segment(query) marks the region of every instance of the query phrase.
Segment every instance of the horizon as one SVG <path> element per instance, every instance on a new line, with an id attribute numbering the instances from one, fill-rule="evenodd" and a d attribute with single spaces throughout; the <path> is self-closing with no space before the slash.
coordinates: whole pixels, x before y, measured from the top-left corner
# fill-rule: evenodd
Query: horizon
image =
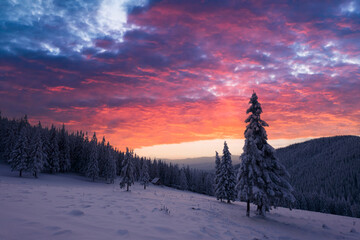
<path id="1" fill-rule="evenodd" d="M 35 124 L 39 121 L 45 126 L 65 124 L 67 131 L 97 132 L 98 139 L 103 136 L 115 147 L 123 151 L 127 146 L 143 156 L 171 159 L 191 158 L 214 155 L 215 151 L 222 152 L 223 141 L 228 140 L 230 151 L 235 155 L 241 155 L 249 99 L 254 90 L 257 94 L 263 110 L 262 117 L 270 126 L 266 128 L 270 143 L 276 148 L 315 138 L 342 135 L 360 135 L 360 40 L 360 1 L 322 2 L 287 2 L 259 1 L 255 2 L 217 1 L 121 1 L 109 0 L 66 2 L 19 2 L 12 0 L 4 0 L 0 12 L 0 109 L 7 118 L 18 118 L 28 114 L 30 123 Z"/>

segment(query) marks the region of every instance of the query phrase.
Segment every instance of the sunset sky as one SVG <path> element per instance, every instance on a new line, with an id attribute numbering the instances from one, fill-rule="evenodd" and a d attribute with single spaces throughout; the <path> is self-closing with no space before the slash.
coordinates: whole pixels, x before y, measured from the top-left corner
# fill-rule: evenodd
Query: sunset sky
<path id="1" fill-rule="evenodd" d="M 264 110 L 262 116 L 270 125 L 267 130 L 271 143 L 280 146 L 314 137 L 341 135 L 360 135 L 360 1 L 207 1 L 185 0 L 173 1 L 117 0 L 79 1 L 1 0 L 0 5 L 0 109 L 4 117 L 20 117 L 27 113 L 32 124 L 41 121 L 43 125 L 48 126 L 53 123 L 59 126 L 64 123 L 69 131 L 78 130 L 96 132 L 99 138 L 104 135 L 111 144 L 123 150 L 127 146 L 135 149 L 139 155 L 176 158 L 199 156 L 213 156 L 215 150 L 221 151 L 223 141 L 228 140 L 231 153 L 240 154 L 242 147 L 241 141 L 245 128 L 246 111 L 253 89 L 257 94 Z"/>

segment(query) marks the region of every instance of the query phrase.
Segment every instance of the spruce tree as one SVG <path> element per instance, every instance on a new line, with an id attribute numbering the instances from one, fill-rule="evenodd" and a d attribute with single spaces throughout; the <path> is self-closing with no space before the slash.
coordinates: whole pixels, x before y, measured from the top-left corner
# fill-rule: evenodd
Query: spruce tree
<path id="1" fill-rule="evenodd" d="M 59 154 L 60 156 L 58 141 L 58 135 L 56 130 L 54 126 L 52 124 L 49 135 L 49 144 L 48 148 L 47 157 L 48 160 L 46 165 L 47 169 L 47 171 L 51 173 L 55 173 L 59 172 L 60 168 L 59 163 Z"/>
<path id="2" fill-rule="evenodd" d="M 90 149 L 91 148 L 90 145 L 91 145 L 89 141 L 88 133 L 86 132 L 83 143 L 82 144 L 82 149 L 80 158 L 79 169 L 82 174 L 86 175 L 86 173 L 88 165 Z"/>
<path id="3" fill-rule="evenodd" d="M 112 147 L 111 147 L 109 142 L 108 142 L 105 148 L 104 157 L 105 155 L 104 162 L 104 170 L 103 174 L 105 178 L 105 180 L 109 183 L 114 183 L 114 181 L 116 177 L 116 163 L 113 154 Z"/>
<path id="4" fill-rule="evenodd" d="M 149 184 L 150 180 L 148 162 L 147 160 L 144 160 L 142 165 L 140 177 L 140 181 L 141 183 L 144 187 L 145 190 L 146 188 Z"/>
<path id="5" fill-rule="evenodd" d="M 10 164 L 12 172 L 13 171 L 19 171 L 19 176 L 22 177 L 22 173 L 28 169 L 29 148 L 28 129 L 26 126 L 23 126 L 18 137 L 18 138 L 10 155 L 10 159 L 8 161 Z"/>
<path id="6" fill-rule="evenodd" d="M 50 144 L 49 135 L 49 131 L 46 127 L 46 129 L 42 129 L 41 127 L 41 138 L 43 146 L 43 149 L 45 156 L 43 167 L 43 171 L 44 170 L 46 171 L 48 168 L 49 157 L 48 155 L 50 151 Z"/>
<path id="7" fill-rule="evenodd" d="M 271 206 L 277 206 L 281 202 L 286 202 L 290 203 L 295 200 L 292 194 L 293 189 L 292 188 L 288 181 L 289 175 L 285 168 L 276 157 L 274 148 L 267 143 L 267 135 L 264 127 L 270 126 L 260 118 L 262 111 L 261 105 L 255 92 L 254 92 L 249 102 L 250 106 L 246 113 L 251 113 L 245 121 L 247 124 L 245 132 L 245 142 L 242 155 L 240 157 L 241 161 L 237 181 L 238 197 L 242 200 L 247 202 L 247 210 L 246 215 L 250 216 L 250 202 L 254 203 L 257 207 L 258 214 L 264 216 L 266 211 L 269 211 Z"/>
<path id="8" fill-rule="evenodd" d="M 187 190 L 188 188 L 187 177 L 186 179 L 185 171 L 186 170 L 182 169 L 180 171 L 180 189 L 183 190 Z"/>
<path id="9" fill-rule="evenodd" d="M 42 171 L 46 158 L 46 154 L 44 150 L 43 143 L 41 137 L 41 129 L 39 126 L 36 130 L 31 142 L 31 148 L 28 165 L 28 171 L 33 174 L 34 178 L 38 178 L 38 174 Z"/>
<path id="10" fill-rule="evenodd" d="M 65 129 L 65 125 L 63 123 L 60 133 L 59 140 L 58 145 L 59 143 L 59 153 L 60 151 L 59 158 L 59 163 L 60 171 L 63 172 L 69 171 L 71 167 L 70 154 L 70 150 L 68 134 Z"/>
<path id="11" fill-rule="evenodd" d="M 99 176 L 104 177 L 106 178 L 105 173 L 106 170 L 105 170 L 107 162 L 107 155 L 106 142 L 105 137 L 103 137 L 101 143 L 99 143 L 98 148 L 98 158 L 99 172 Z"/>
<path id="12" fill-rule="evenodd" d="M 3 140 L 4 144 L 4 158 L 9 161 L 11 158 L 11 154 L 17 140 L 16 136 L 16 132 L 14 124 L 8 124 L 6 129 L 5 131 L 5 135 Z"/>
<path id="13" fill-rule="evenodd" d="M 134 174 L 133 155 L 133 150 L 129 150 L 127 147 L 126 150 L 125 156 L 123 162 L 123 166 L 121 171 L 120 180 L 120 188 L 124 188 L 126 185 L 127 191 L 129 191 L 129 187 L 134 183 Z"/>
<path id="14" fill-rule="evenodd" d="M 221 161 L 218 153 L 216 150 L 215 163 L 215 171 L 214 188 L 214 192 L 217 199 L 218 200 L 219 200 L 221 196 L 220 195 L 220 191 L 218 191 L 219 187 L 220 189 L 219 182 L 221 171 Z M 221 200 L 222 202 L 222 199 Z"/>
<path id="15" fill-rule="evenodd" d="M 96 181 L 94 180 L 97 179 L 99 175 L 98 158 L 97 139 L 96 134 L 95 132 L 90 143 L 89 156 L 88 162 L 87 169 L 85 173 L 86 176 L 92 179 L 92 181 Z"/>
<path id="16" fill-rule="evenodd" d="M 235 188 L 236 184 L 235 179 L 236 181 L 234 170 L 232 165 L 231 154 L 229 150 L 226 142 L 224 142 L 223 156 L 222 157 L 220 165 L 220 173 L 217 191 L 216 190 L 216 195 L 221 201 L 225 198 L 229 204 L 230 202 L 231 201 L 235 201 L 236 197 L 236 192 Z"/>
<path id="17" fill-rule="evenodd" d="M 78 172 L 82 172 L 83 160 L 82 151 L 83 153 L 84 139 L 84 133 L 81 131 L 77 131 L 76 134 L 77 135 L 73 134 L 73 142 L 70 149 L 70 158 L 72 162 L 71 167 L 73 171 Z"/>

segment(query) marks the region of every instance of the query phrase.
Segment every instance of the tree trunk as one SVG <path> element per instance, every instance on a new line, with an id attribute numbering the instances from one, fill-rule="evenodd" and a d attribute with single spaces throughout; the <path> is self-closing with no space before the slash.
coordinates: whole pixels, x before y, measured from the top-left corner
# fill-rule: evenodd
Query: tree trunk
<path id="1" fill-rule="evenodd" d="M 129 191 L 129 184 L 127 184 L 127 191 Z"/>
<path id="2" fill-rule="evenodd" d="M 228 198 L 227 203 L 230 203 L 230 199 L 229 200 Z"/>
<path id="3" fill-rule="evenodd" d="M 247 200 L 247 205 L 246 216 L 249 217 L 250 217 L 250 200 Z"/>
<path id="4" fill-rule="evenodd" d="M 19 177 L 22 177 L 22 170 L 19 170 Z"/>
<path id="5" fill-rule="evenodd" d="M 144 189 L 146 189 L 146 184 L 144 184 Z"/>
<path id="6" fill-rule="evenodd" d="M 257 209 L 258 215 L 263 216 L 265 216 L 265 212 L 264 207 L 263 205 L 258 205 Z"/>

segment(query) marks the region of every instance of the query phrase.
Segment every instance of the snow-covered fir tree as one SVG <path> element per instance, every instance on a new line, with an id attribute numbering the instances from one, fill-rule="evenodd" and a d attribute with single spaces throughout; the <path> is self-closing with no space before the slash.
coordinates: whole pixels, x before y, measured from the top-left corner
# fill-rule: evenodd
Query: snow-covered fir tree
<path id="1" fill-rule="evenodd" d="M 149 168 L 148 166 L 149 164 L 147 160 L 144 160 L 142 166 L 140 176 L 140 181 L 141 183 L 144 187 L 145 190 L 147 186 L 148 186 L 150 181 Z"/>
<path id="2" fill-rule="evenodd" d="M 59 143 L 58 141 L 59 147 L 59 153 L 60 151 L 59 158 L 59 164 L 60 170 L 61 172 L 65 172 L 69 170 L 71 167 L 70 154 L 70 150 L 68 134 L 65 129 L 65 125 L 63 124 L 60 132 L 59 139 Z"/>
<path id="3" fill-rule="evenodd" d="M 183 190 L 187 190 L 188 188 L 188 184 L 186 176 L 185 171 L 186 170 L 182 169 L 180 171 L 180 189 Z"/>
<path id="4" fill-rule="evenodd" d="M 59 154 L 60 156 L 58 141 L 58 135 L 55 127 L 52 124 L 52 126 L 49 133 L 49 143 L 47 155 L 47 159 L 46 170 L 51 173 L 55 173 L 59 172 L 60 167 L 59 164 Z"/>
<path id="5" fill-rule="evenodd" d="M 220 172 L 218 181 L 216 194 L 217 198 L 221 200 L 221 202 L 224 198 L 229 204 L 230 202 L 231 201 L 235 201 L 236 197 L 236 190 L 235 188 L 236 184 L 236 180 L 235 173 L 233 167 L 231 158 L 231 154 L 228 147 L 226 142 L 224 142 L 223 156 L 222 157 L 220 165 Z"/>
<path id="6" fill-rule="evenodd" d="M 130 149 L 126 148 L 126 152 L 124 157 L 123 164 L 120 177 L 120 188 L 124 188 L 126 186 L 127 191 L 129 191 L 129 187 L 134 183 L 134 173 L 133 154 L 133 150 L 128 150 Z"/>
<path id="7" fill-rule="evenodd" d="M 3 142 L 4 146 L 4 153 L 3 155 L 4 159 L 9 160 L 11 159 L 11 153 L 17 140 L 15 133 L 15 128 L 13 124 L 8 124 L 6 129 L 5 130 Z"/>
<path id="8" fill-rule="evenodd" d="M 10 159 L 8 161 L 10 164 L 12 172 L 13 171 L 19 171 L 19 176 L 22 177 L 22 173 L 28 169 L 29 148 L 29 140 L 28 127 L 24 126 L 23 126 L 18 137 L 18 138 L 10 155 Z"/>
<path id="9" fill-rule="evenodd" d="M 81 166 L 83 166 L 84 165 L 82 153 L 83 153 L 84 142 L 84 133 L 81 131 L 77 131 L 76 134 L 74 132 L 71 136 L 72 138 L 72 144 L 69 146 L 71 146 L 70 151 L 71 167 L 73 171 L 77 172 L 81 172 Z"/>
<path id="10" fill-rule="evenodd" d="M 104 170 L 103 174 L 105 179 L 108 183 L 114 183 L 116 176 L 116 163 L 113 155 L 113 151 L 109 143 L 109 141 L 105 147 Z"/>
<path id="11" fill-rule="evenodd" d="M 106 141 L 104 136 L 103 135 L 102 141 L 99 143 L 98 148 L 98 158 L 99 172 L 99 176 L 101 177 L 105 177 L 105 166 L 107 163 L 107 156 Z"/>
<path id="12" fill-rule="evenodd" d="M 217 199 L 218 200 L 220 200 L 220 192 L 222 191 L 218 191 L 219 186 L 219 182 L 221 171 L 221 161 L 218 153 L 216 150 L 215 161 L 215 170 L 214 187 L 214 192 Z M 219 192 L 219 196 L 218 194 Z"/>
<path id="13" fill-rule="evenodd" d="M 89 140 L 88 133 L 86 133 L 82 144 L 81 156 L 80 160 L 79 167 L 78 166 L 80 173 L 86 175 L 87 168 L 89 159 L 90 151 L 90 145 L 91 145 Z"/>
<path id="14" fill-rule="evenodd" d="M 43 170 L 41 171 L 46 171 L 48 168 L 48 154 L 50 150 L 49 151 L 50 146 L 49 137 L 49 131 L 46 127 L 46 129 L 42 128 L 41 124 L 39 121 L 38 128 L 40 131 L 41 139 L 43 147 L 43 151 L 45 156 L 43 163 Z"/>
<path id="15" fill-rule="evenodd" d="M 94 180 L 97 179 L 99 175 L 98 158 L 97 140 L 96 133 L 94 133 L 92 139 L 90 143 L 89 153 L 89 157 L 88 162 L 87 169 L 85 173 L 86 176 L 92 179 L 92 181 L 96 181 Z"/>
<path id="16" fill-rule="evenodd" d="M 249 102 L 250 106 L 247 110 L 246 114 L 251 113 L 245 121 L 248 124 L 245 131 L 245 142 L 242 155 L 240 156 L 241 162 L 237 179 L 237 183 L 238 197 L 242 200 L 247 202 L 247 210 L 246 215 L 249 216 L 250 212 L 250 202 L 254 203 L 257 207 L 258 214 L 265 215 L 265 212 L 270 210 L 271 205 L 276 207 L 280 202 L 293 202 L 294 198 L 292 194 L 293 189 L 288 181 L 289 175 L 285 168 L 276 157 L 274 148 L 267 143 L 267 134 L 264 127 L 268 127 L 268 124 L 260 118 L 262 111 L 261 105 L 255 92 L 254 92 Z"/>
<path id="17" fill-rule="evenodd" d="M 39 173 L 42 171 L 44 164 L 46 160 L 46 154 L 44 150 L 43 143 L 41 136 L 41 129 L 42 128 L 38 127 L 35 129 L 35 133 L 31 141 L 30 148 L 31 146 L 30 154 L 28 160 L 28 171 L 33 174 L 34 177 L 37 178 Z"/>

